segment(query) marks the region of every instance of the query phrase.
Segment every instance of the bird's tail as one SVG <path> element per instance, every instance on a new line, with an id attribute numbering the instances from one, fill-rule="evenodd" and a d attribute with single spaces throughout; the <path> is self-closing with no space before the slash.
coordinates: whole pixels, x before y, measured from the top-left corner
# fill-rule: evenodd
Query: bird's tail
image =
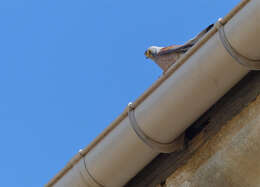
<path id="1" fill-rule="evenodd" d="M 212 24 L 210 25 L 199 33 L 198 35 L 187 42 L 186 44 L 190 44 L 193 45 L 205 35 L 214 25 L 215 24 Z"/>
<path id="2" fill-rule="evenodd" d="M 215 24 L 211 24 L 205 29 L 204 29 L 207 33 L 214 25 Z M 202 32 L 203 32 L 203 31 L 202 30 Z"/>

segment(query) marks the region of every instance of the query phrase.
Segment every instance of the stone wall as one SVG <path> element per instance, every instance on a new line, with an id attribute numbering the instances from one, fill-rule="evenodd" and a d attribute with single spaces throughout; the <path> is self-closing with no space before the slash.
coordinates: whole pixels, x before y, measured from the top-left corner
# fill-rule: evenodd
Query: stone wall
<path id="1" fill-rule="evenodd" d="M 186 164 L 179 168 L 168 178 L 163 186 L 172 187 L 251 187 L 255 187 L 260 186 L 260 97 L 258 97 L 256 101 L 251 104 L 226 124 L 217 134 L 198 150 Z"/>

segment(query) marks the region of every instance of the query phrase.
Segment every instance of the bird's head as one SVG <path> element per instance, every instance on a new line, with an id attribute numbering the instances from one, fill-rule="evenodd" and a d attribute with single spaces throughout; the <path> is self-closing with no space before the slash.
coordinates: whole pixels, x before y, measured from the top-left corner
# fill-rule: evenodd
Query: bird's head
<path id="1" fill-rule="evenodd" d="M 150 58 L 151 59 L 157 56 L 160 51 L 161 48 L 162 50 L 162 47 L 152 46 L 150 47 L 146 50 L 144 54 L 146 57 L 146 58 Z"/>

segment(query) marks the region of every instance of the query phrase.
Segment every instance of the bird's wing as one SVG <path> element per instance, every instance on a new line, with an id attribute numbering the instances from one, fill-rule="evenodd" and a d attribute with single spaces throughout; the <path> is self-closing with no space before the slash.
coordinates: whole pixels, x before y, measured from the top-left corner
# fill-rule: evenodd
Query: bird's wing
<path id="1" fill-rule="evenodd" d="M 202 31 L 196 36 L 184 44 L 184 45 L 187 44 L 192 44 L 193 45 L 207 33 L 214 25 L 215 24 L 212 24 L 210 25 Z"/>
<path id="2" fill-rule="evenodd" d="M 163 55 L 169 54 L 172 53 L 183 53 L 187 51 L 191 46 L 192 48 L 192 45 L 190 44 L 185 44 L 183 45 L 174 45 L 167 47 L 162 48 L 158 54 L 158 56 Z"/>
<path id="3" fill-rule="evenodd" d="M 182 45 L 174 45 L 167 47 L 162 48 L 158 54 L 158 56 L 172 53 L 183 53 L 185 52 L 190 48 L 200 39 L 215 25 L 213 24 L 210 25 L 202 31 L 195 37 L 184 44 Z"/>

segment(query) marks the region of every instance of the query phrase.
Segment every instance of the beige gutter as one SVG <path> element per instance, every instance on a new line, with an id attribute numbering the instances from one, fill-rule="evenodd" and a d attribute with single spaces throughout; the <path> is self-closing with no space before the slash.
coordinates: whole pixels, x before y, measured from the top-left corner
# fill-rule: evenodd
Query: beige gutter
<path id="1" fill-rule="evenodd" d="M 125 110 L 122 114 L 103 131 L 92 143 L 81 151 L 71 159 L 63 169 L 46 184 L 47 187 L 52 186 L 59 180 L 77 163 L 78 163 L 81 158 L 82 158 L 100 142 L 116 127 L 126 118 L 128 114 L 128 110 Z M 170 69 L 165 75 L 160 78 L 142 95 L 134 102 L 134 106 L 136 107 L 138 106 L 149 96 L 166 80 L 184 64 L 192 55 L 218 31 L 218 27 L 217 29 L 216 26 L 201 40 L 179 60 L 177 64 Z M 251 0 L 244 0 L 238 4 L 229 14 L 222 19 L 222 24 L 225 24 L 244 7 Z"/>

